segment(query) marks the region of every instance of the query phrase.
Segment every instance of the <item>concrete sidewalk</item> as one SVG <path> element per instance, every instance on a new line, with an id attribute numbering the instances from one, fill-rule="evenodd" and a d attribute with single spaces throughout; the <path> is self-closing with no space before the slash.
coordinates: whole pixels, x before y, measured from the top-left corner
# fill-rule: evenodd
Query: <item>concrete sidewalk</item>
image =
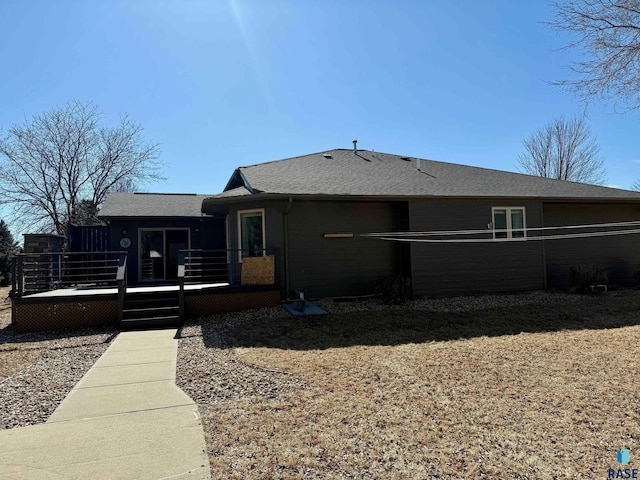
<path id="1" fill-rule="evenodd" d="M 175 385 L 177 349 L 176 329 L 121 333 L 112 344 L 63 401 L 45 424 L 0 431 L 0 479 L 181 479 L 186 478 L 205 479 L 211 477 L 203 432 L 196 404 Z"/>

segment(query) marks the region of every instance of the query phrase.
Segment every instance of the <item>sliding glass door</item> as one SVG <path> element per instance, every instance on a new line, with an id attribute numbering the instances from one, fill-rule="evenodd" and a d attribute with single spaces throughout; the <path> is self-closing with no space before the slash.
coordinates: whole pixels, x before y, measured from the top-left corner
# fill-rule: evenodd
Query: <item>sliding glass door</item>
<path id="1" fill-rule="evenodd" d="M 141 282 L 159 280 L 172 280 L 177 278 L 178 256 L 178 252 L 189 248 L 189 229 L 159 228 L 161 229 L 139 229 L 139 277 Z"/>

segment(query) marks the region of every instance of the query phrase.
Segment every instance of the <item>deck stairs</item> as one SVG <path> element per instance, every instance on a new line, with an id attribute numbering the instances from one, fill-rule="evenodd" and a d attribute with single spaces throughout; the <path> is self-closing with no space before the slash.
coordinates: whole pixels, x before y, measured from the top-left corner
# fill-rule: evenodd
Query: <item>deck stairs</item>
<path id="1" fill-rule="evenodd" d="M 179 291 L 156 291 L 152 292 L 128 292 L 125 294 L 122 314 L 122 318 L 120 326 L 122 330 L 128 330 L 175 327 L 180 326 L 181 322 L 180 316 L 179 295 Z"/>

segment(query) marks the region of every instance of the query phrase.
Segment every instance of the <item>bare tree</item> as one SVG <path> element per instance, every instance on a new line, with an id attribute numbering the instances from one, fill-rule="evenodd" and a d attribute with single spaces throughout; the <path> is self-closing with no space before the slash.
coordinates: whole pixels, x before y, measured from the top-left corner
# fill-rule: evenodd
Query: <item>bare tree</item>
<path id="1" fill-rule="evenodd" d="M 35 117 L 23 125 L 13 125 L 0 141 L 0 205 L 5 204 L 12 208 L 13 217 L 24 227 L 63 234 L 67 223 L 88 204 L 97 208 L 102 204 L 108 192 L 142 182 L 161 180 L 161 164 L 157 161 L 159 150 L 158 145 L 145 143 L 142 137 L 142 127 L 124 115 L 114 128 L 100 125 L 101 113 L 93 104 L 74 101 L 61 108 L 55 108 Z"/>
<path id="2" fill-rule="evenodd" d="M 577 79 L 560 81 L 554 83 L 567 87 L 588 103 L 592 98 L 596 97 L 607 100 L 615 99 L 616 103 L 624 105 L 626 110 L 640 108 L 640 0 L 568 0 L 554 4 L 556 11 L 556 18 L 549 24 L 555 29 L 574 33 L 576 37 L 566 48 L 578 48 L 584 55 L 584 60 L 572 64 L 571 68 L 578 77 Z"/>
<path id="3" fill-rule="evenodd" d="M 584 116 L 567 119 L 561 117 L 553 120 L 523 141 L 525 151 L 517 157 L 520 170 L 531 175 L 592 184 L 603 184 L 606 180 L 606 174 L 603 160 L 600 156 L 599 147 L 587 124 Z"/>

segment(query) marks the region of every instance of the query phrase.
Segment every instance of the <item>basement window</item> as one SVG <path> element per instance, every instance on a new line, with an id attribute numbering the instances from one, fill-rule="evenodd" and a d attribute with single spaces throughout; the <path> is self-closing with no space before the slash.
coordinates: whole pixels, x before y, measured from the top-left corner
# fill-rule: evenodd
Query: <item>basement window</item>
<path id="1" fill-rule="evenodd" d="M 511 239 L 526 238 L 525 207 L 492 207 L 493 239 Z"/>

